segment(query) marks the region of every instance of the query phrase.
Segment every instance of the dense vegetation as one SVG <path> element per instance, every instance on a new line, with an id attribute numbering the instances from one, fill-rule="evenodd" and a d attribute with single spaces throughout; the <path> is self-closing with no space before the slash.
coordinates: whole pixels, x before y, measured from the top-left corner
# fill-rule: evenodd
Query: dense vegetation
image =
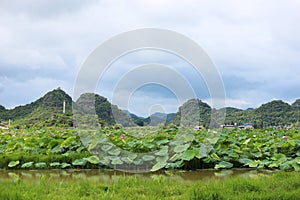
<path id="1" fill-rule="evenodd" d="M 229 107 L 216 110 L 200 100 L 196 99 L 192 99 L 188 101 L 181 106 L 176 114 L 169 114 L 164 116 L 154 115 L 146 118 L 140 117 L 128 112 L 120 110 L 117 106 L 113 105 L 105 98 L 97 94 L 90 93 L 82 94 L 76 102 L 72 101 L 71 97 L 62 90 L 58 89 L 51 91 L 36 101 L 26 105 L 17 107 L 13 109 L 6 109 L 0 105 L 0 121 L 7 121 L 11 119 L 14 126 L 19 128 L 24 127 L 62 126 L 69 127 L 74 125 L 73 117 L 73 113 L 78 114 L 81 121 L 89 121 L 91 117 L 98 123 L 102 125 L 109 126 L 118 123 L 124 126 L 132 126 L 134 123 L 140 126 L 149 125 L 158 125 L 164 120 L 168 124 L 172 123 L 177 125 L 181 124 L 188 125 L 196 119 L 198 119 L 197 124 L 206 127 L 211 126 L 211 113 L 222 112 L 226 111 L 226 115 L 225 124 L 236 124 L 241 125 L 246 123 L 250 123 L 254 124 L 255 128 L 263 128 L 273 126 L 282 126 L 294 124 L 300 121 L 300 99 L 296 100 L 292 105 L 290 105 L 280 100 L 276 100 L 262 105 L 255 109 L 251 109 L 243 110 Z M 66 101 L 66 113 L 62 112 L 63 102 Z M 216 122 L 216 127 L 223 122 Z"/>
<path id="2" fill-rule="evenodd" d="M 252 177 L 237 177 L 229 179 L 219 180 L 199 180 L 195 182 L 185 181 L 174 177 L 152 176 L 148 179 L 135 177 L 124 176 L 109 182 L 104 182 L 97 179 L 88 180 L 81 178 L 73 179 L 72 182 L 64 181 L 56 181 L 50 178 L 41 177 L 39 181 L 35 182 L 29 182 L 21 180 L 16 177 L 11 180 L 1 181 L 0 188 L 0 199 L 20 199 L 24 200 L 39 199 L 91 199 L 176 199 L 206 200 L 215 199 L 221 200 L 230 199 L 263 199 L 282 200 L 299 199 L 300 193 L 300 173 L 275 173 L 272 175 L 264 175 Z"/>
<path id="3" fill-rule="evenodd" d="M 18 129 L 2 130 L 0 133 L 0 168 L 21 168 L 25 169 L 38 168 L 91 168 L 108 167 L 121 169 L 144 170 L 150 170 L 155 171 L 162 168 L 171 169 L 192 169 L 213 168 L 220 169 L 237 167 L 275 169 L 300 171 L 300 132 L 296 130 L 276 130 L 272 129 L 258 130 L 223 130 L 222 132 L 212 131 L 200 131 L 194 132 L 188 129 L 181 129 L 173 126 L 156 129 L 137 128 L 123 129 L 102 129 L 102 131 L 82 131 L 74 129 L 57 128 L 31 129 Z"/>

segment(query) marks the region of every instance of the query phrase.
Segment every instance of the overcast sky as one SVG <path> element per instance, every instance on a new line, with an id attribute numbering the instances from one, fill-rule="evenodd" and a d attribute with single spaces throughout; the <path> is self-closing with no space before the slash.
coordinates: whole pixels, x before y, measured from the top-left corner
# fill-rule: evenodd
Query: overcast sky
<path id="1" fill-rule="evenodd" d="M 208 0 L 204 1 L 148 0 L 119 1 L 105 0 L 97 1 L 71 0 L 67 1 L 53 0 L 40 1 L 36 0 L 0 0 L 0 104 L 8 108 L 12 108 L 18 105 L 32 102 L 51 90 L 59 86 L 72 96 L 75 81 L 81 66 L 92 51 L 103 42 L 120 33 L 136 29 L 148 27 L 173 30 L 186 36 L 198 43 L 206 52 L 215 64 L 223 80 L 225 88 L 227 105 L 245 109 L 251 107 L 256 107 L 271 100 L 278 99 L 291 103 L 300 96 L 300 1 L 252 0 L 237 1 L 230 0 L 220 1 Z M 193 88 L 200 88 L 196 92 L 197 97 L 208 102 L 210 98 L 203 80 L 196 77 L 189 65 L 181 61 L 178 57 L 161 52 L 144 51 L 135 53 L 124 57 L 114 63 L 100 83 L 97 92 L 111 99 L 112 91 L 116 83 L 125 72 L 139 65 L 151 62 L 172 66 L 177 69 L 185 78 L 189 80 Z M 137 91 L 131 91 L 130 110 L 141 115 L 147 115 L 150 110 L 176 112 L 178 103 L 173 92 L 157 85 L 140 87 Z"/>

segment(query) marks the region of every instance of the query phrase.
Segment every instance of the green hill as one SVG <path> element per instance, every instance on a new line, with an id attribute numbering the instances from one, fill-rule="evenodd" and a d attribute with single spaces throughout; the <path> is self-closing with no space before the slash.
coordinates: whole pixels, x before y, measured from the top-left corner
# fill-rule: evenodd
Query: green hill
<path id="1" fill-rule="evenodd" d="M 300 99 L 298 99 L 292 104 L 292 108 L 293 107 L 300 110 Z"/>
<path id="2" fill-rule="evenodd" d="M 259 107 L 255 109 L 251 110 L 242 110 L 237 112 L 231 113 L 227 113 L 226 120 L 226 124 L 231 124 L 238 123 L 236 124 L 252 123 L 255 127 L 259 128 L 273 126 L 281 126 L 290 125 L 296 122 L 300 121 L 300 111 L 298 111 L 291 105 L 287 103 L 280 100 L 275 100 L 270 102 L 263 104 Z"/>
<path id="3" fill-rule="evenodd" d="M 133 120 L 128 114 L 119 109 L 116 105 L 112 105 L 106 98 L 94 93 L 87 93 L 83 94 L 77 99 L 76 104 L 77 105 L 79 109 L 78 110 L 82 115 L 86 115 L 88 114 L 93 115 L 93 114 L 97 116 L 97 121 L 102 125 L 112 125 L 116 123 L 120 124 L 123 126 L 130 126 L 134 125 Z"/>
<path id="4" fill-rule="evenodd" d="M 292 112 L 292 106 L 280 100 L 274 100 L 274 101 L 261 105 L 259 108 L 255 109 L 254 113 L 258 120 L 260 120 L 256 123 L 263 127 L 270 126 L 276 126 L 281 125 L 281 126 L 289 124 L 293 121 L 290 116 L 291 116 Z"/>
<path id="5" fill-rule="evenodd" d="M 18 127 L 23 126 L 54 126 L 52 125 L 61 126 L 72 126 L 72 100 L 70 96 L 59 88 L 49 92 L 39 99 L 29 104 L 21 106 L 15 107 L 14 109 L 6 110 L 2 119 L 6 120 L 11 119 L 14 125 Z M 63 113 L 63 102 L 65 102 L 65 113 Z"/>
<path id="6" fill-rule="evenodd" d="M 172 123 L 186 125 L 197 124 L 208 128 L 211 124 L 210 123 L 211 114 L 212 110 L 221 115 L 222 112 L 226 111 L 226 116 L 224 124 L 228 124 L 231 125 L 235 124 L 240 125 L 247 123 L 252 123 L 255 127 L 260 128 L 272 126 L 281 126 L 290 125 L 300 121 L 300 110 L 298 106 L 300 102 L 300 99 L 291 105 L 287 103 L 280 100 L 276 100 L 263 104 L 259 107 L 255 109 L 243 110 L 235 108 L 230 107 L 222 108 L 218 110 L 210 108 L 208 105 L 200 100 L 192 99 L 183 104 L 179 109 L 179 112 L 176 113 L 176 117 L 172 121 Z M 195 122 L 196 119 L 199 119 L 199 122 Z M 182 114 L 183 109 L 184 113 Z"/>
<path id="7" fill-rule="evenodd" d="M 208 127 L 211 125 L 211 113 L 222 113 L 226 110 L 226 118 L 224 124 L 234 124 L 241 125 L 247 123 L 251 123 L 258 128 L 273 126 L 281 126 L 293 124 L 300 121 L 300 98 L 291 105 L 280 100 L 276 100 L 266 103 L 255 109 L 243 110 L 231 107 L 222 108 L 218 110 L 212 108 L 207 104 L 198 99 L 191 99 L 184 103 L 179 109 L 177 113 L 155 115 L 145 118 L 139 117 L 131 113 L 119 109 L 116 105 L 112 105 L 106 98 L 94 93 L 88 93 L 82 94 L 74 103 L 68 94 L 59 88 L 49 92 L 37 100 L 29 104 L 16 107 L 12 109 L 7 109 L 0 105 L 0 121 L 5 121 L 12 120 L 12 125 L 16 127 L 45 126 L 73 126 L 73 113 L 77 120 L 75 125 L 86 124 L 91 126 L 91 123 L 105 125 L 121 124 L 123 126 L 131 126 L 135 124 L 140 126 L 147 125 L 156 125 L 161 123 L 161 117 L 166 117 L 166 122 L 181 125 L 191 126 L 198 125 Z M 65 102 L 65 113 L 63 113 L 63 102 Z M 221 122 L 216 122 L 216 128 Z"/>
<path id="8" fill-rule="evenodd" d="M 6 110 L 4 106 L 0 105 L 0 112 L 3 111 L 5 111 Z"/>
<path id="9" fill-rule="evenodd" d="M 146 118 L 139 118 L 139 119 L 144 122 L 143 123 L 144 125 L 148 125 L 155 126 L 164 124 L 164 125 L 168 124 L 176 117 L 176 113 L 168 113 L 170 114 L 162 113 L 155 113 L 150 116 Z"/>
<path id="10" fill-rule="evenodd" d="M 225 109 L 226 114 L 231 114 L 242 111 L 244 110 L 232 107 L 225 107 L 227 108 L 222 108 L 218 110 L 224 111 Z"/>
<path id="11" fill-rule="evenodd" d="M 211 107 L 207 104 L 198 99 L 190 99 L 181 106 L 180 105 L 179 110 L 174 118 L 171 122 L 177 125 L 190 126 L 194 126 L 199 125 L 208 127 L 210 121 Z"/>

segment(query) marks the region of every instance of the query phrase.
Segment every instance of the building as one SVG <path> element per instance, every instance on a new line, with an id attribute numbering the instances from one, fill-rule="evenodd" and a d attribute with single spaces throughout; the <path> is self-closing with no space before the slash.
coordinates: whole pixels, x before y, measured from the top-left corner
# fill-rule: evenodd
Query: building
<path id="1" fill-rule="evenodd" d="M 234 125 L 221 125 L 221 128 L 226 129 L 235 129 L 239 127 L 235 125 Z"/>
<path id="2" fill-rule="evenodd" d="M 196 126 L 195 125 L 194 130 L 204 130 L 204 127 L 200 126 Z"/>
<path id="3" fill-rule="evenodd" d="M 253 125 L 250 123 L 245 124 L 238 127 L 241 129 L 254 129 Z"/>

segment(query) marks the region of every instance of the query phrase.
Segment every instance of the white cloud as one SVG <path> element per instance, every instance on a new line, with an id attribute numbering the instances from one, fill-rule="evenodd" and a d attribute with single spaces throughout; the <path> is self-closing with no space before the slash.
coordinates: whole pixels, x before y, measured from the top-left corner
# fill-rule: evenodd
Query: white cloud
<path id="1" fill-rule="evenodd" d="M 140 116 L 146 117 L 156 112 L 159 112 L 163 111 L 166 113 L 173 113 L 177 112 L 180 105 L 179 101 L 175 98 L 168 98 L 153 96 L 148 96 L 145 95 L 141 96 L 135 96 L 131 98 L 129 102 L 128 107 L 124 107 L 121 109 L 126 109 L 133 113 L 135 113 Z"/>
<path id="2" fill-rule="evenodd" d="M 45 78 L 41 78 L 37 77 L 37 78 L 32 79 L 25 82 L 15 82 L 10 79 L 0 79 L 3 85 L 6 85 L 1 90 L 1 85 L 0 88 L 0 98 L 2 101 L 1 103 L 7 108 L 13 108 L 17 105 L 22 105 L 30 103 L 36 100 L 41 97 L 46 93 L 51 90 L 56 89 L 54 88 L 60 87 L 64 90 L 70 94 L 72 88 L 71 84 L 65 81 L 60 81 L 53 79 Z M 8 85 L 9 87 L 6 86 Z"/>
<path id="3" fill-rule="evenodd" d="M 164 28 L 177 31 L 189 37 L 202 45 L 217 66 L 224 79 L 229 104 L 239 107 L 254 107 L 274 98 L 285 99 L 290 102 L 299 97 L 300 81 L 300 41 L 299 37 L 300 33 L 300 3 L 296 0 L 290 0 L 282 2 L 269 0 L 265 1 L 254 0 L 244 1 L 231 0 L 225 1 L 204 1 L 189 0 L 184 2 L 175 0 L 157 1 L 159 0 L 129 1 L 122 0 L 116 1 L 83 1 L 79 0 L 71 1 L 38 1 L 34 0 L 24 1 L 0 1 L 0 86 L 1 104 L 10 107 L 35 100 L 43 92 L 51 90 L 58 84 L 65 85 L 71 93 L 76 74 L 87 56 L 102 42 L 119 33 L 139 28 L 150 27 Z M 142 56 L 136 57 L 132 56 L 120 62 L 118 67 L 111 69 L 111 73 L 107 78 L 116 79 L 121 72 L 137 64 L 147 62 L 153 58 L 163 64 L 175 66 L 178 70 L 182 64 L 174 59 L 161 54 L 147 57 Z M 106 96 L 106 87 L 100 93 Z M 58 71 L 66 75 L 58 77 Z M 23 73 L 25 69 L 33 73 Z M 193 77 L 190 72 L 185 74 Z M 11 76 L 16 73 L 15 77 Z"/>

